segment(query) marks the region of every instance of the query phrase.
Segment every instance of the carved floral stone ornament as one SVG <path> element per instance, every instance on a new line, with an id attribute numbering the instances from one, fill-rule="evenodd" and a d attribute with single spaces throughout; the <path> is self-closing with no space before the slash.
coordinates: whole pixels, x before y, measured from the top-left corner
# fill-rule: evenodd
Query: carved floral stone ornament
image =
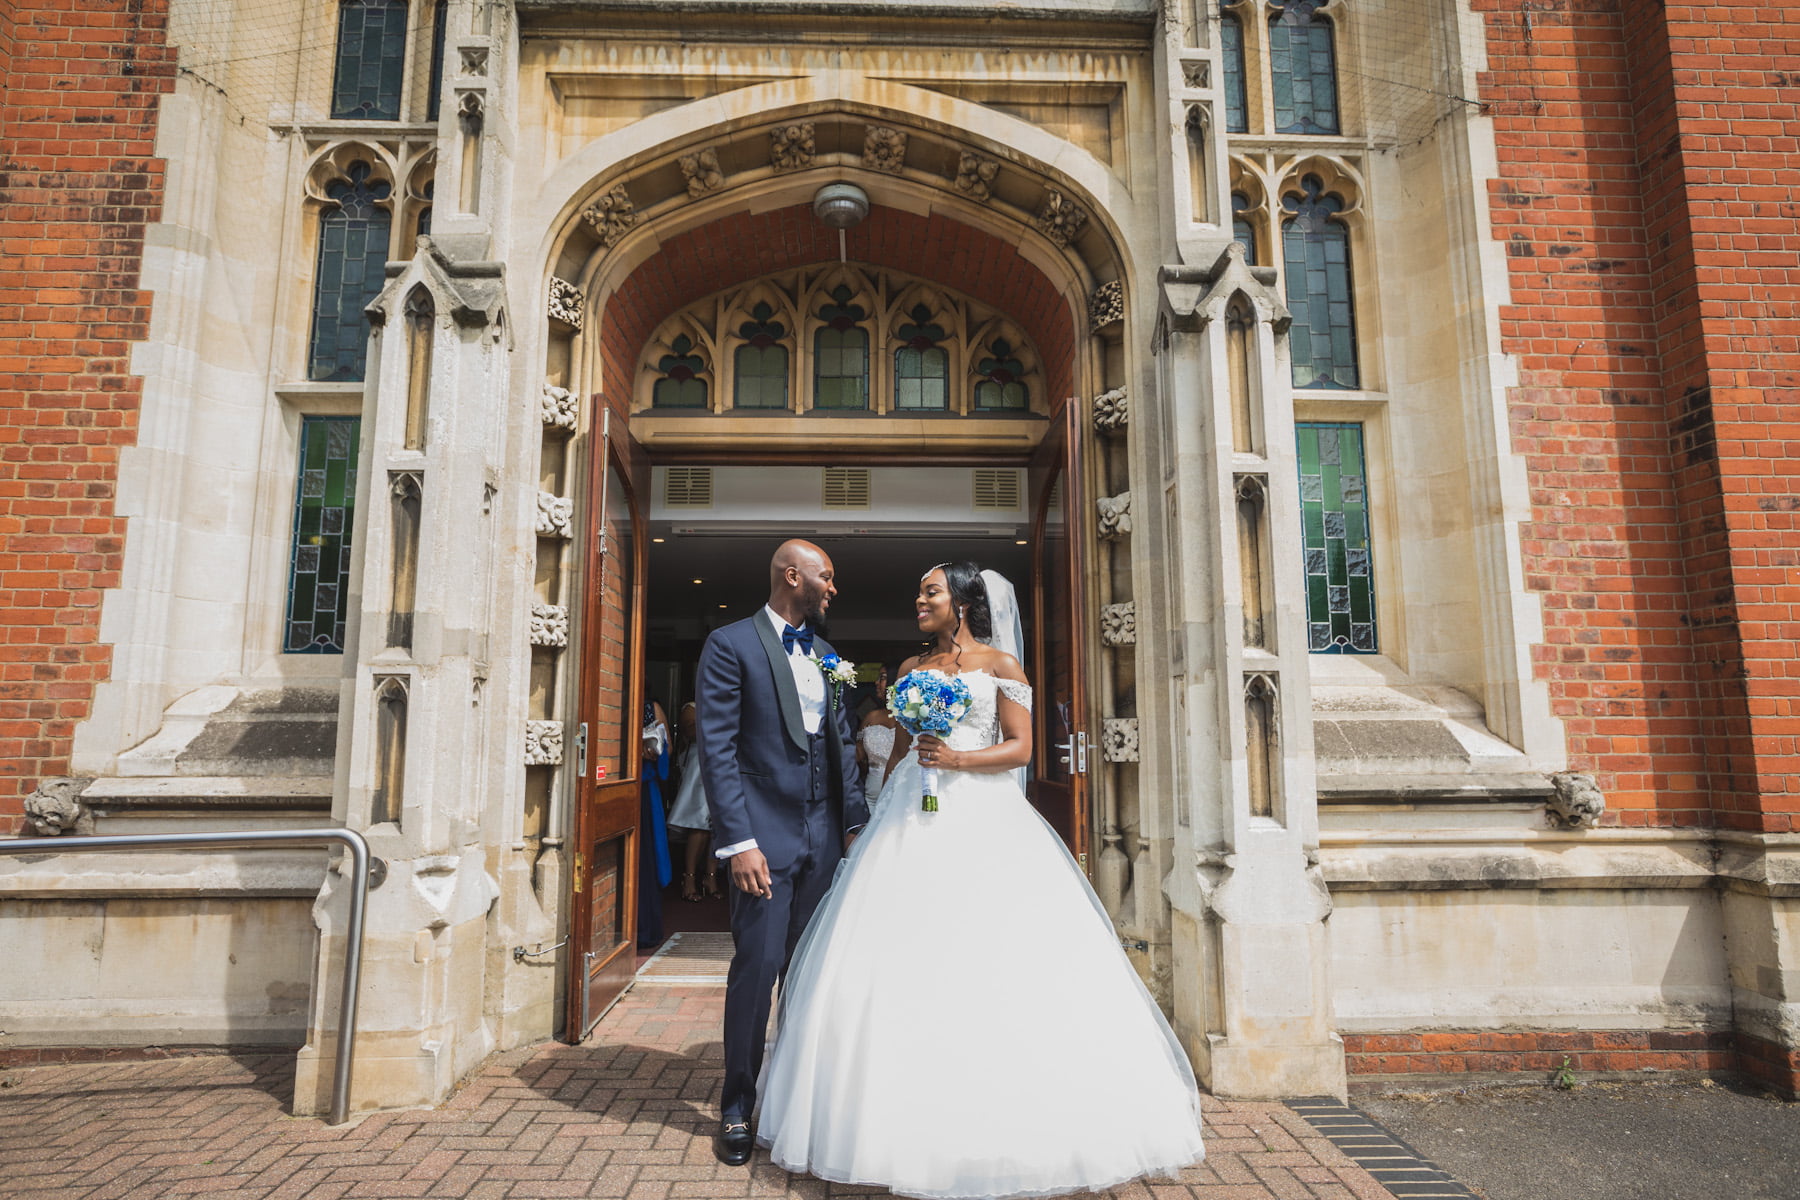
<path id="1" fill-rule="evenodd" d="M 556 496 L 550 493 L 540 491 L 537 495 L 535 525 L 535 532 L 540 536 L 568 539 L 572 536 L 572 517 L 573 503 L 572 499 Z"/>
<path id="2" fill-rule="evenodd" d="M 613 188 L 582 213 L 583 218 L 595 231 L 606 248 L 612 247 L 644 219 L 621 184 Z"/>
<path id="3" fill-rule="evenodd" d="M 1105 761 L 1116 763 L 1135 763 L 1140 761 L 1140 729 L 1138 717 L 1123 718 L 1108 718 L 1103 721 L 1102 752 Z"/>
<path id="4" fill-rule="evenodd" d="M 526 766 L 560 765 L 563 760 L 564 727 L 562 722 L 554 720 L 527 720 L 525 724 L 525 746 L 524 753 Z"/>
<path id="5" fill-rule="evenodd" d="M 954 184 L 958 190 L 972 199 L 984 203 L 991 199 L 993 182 L 997 176 L 999 165 L 997 161 L 965 150 L 961 155 Z"/>
<path id="6" fill-rule="evenodd" d="M 866 131 L 862 159 L 862 165 L 869 169 L 898 174 L 903 168 L 908 136 L 905 132 L 889 127 L 870 126 Z"/>
<path id="7" fill-rule="evenodd" d="M 25 819 L 36 836 L 52 837 L 71 832 L 85 835 L 94 833 L 94 820 L 92 812 L 81 800 L 82 793 L 95 781 L 90 778 L 53 777 L 40 780 L 38 786 L 25 800 Z"/>
<path id="8" fill-rule="evenodd" d="M 1099 518 L 1099 536 L 1105 540 L 1113 540 L 1132 533 L 1131 493 L 1127 491 L 1115 496 L 1098 498 L 1096 502 Z"/>
<path id="9" fill-rule="evenodd" d="M 1100 284 L 1094 291 L 1090 300 L 1089 316 L 1091 327 L 1097 331 L 1122 320 L 1124 316 L 1123 284 L 1121 280 L 1113 280 Z"/>
<path id="10" fill-rule="evenodd" d="M 1548 813 L 1553 824 L 1565 828 L 1591 828 L 1596 826 L 1605 809 L 1605 798 L 1592 775 L 1573 772 L 1556 772 L 1550 778 L 1554 791 L 1548 802 Z"/>
<path id="11" fill-rule="evenodd" d="M 1088 215 L 1063 194 L 1055 189 L 1047 189 L 1044 200 L 1035 219 L 1035 226 L 1058 247 L 1066 247 L 1078 236 L 1088 219 Z"/>
<path id="12" fill-rule="evenodd" d="M 812 165 L 815 151 L 815 126 L 811 121 L 776 127 L 771 133 L 771 164 L 778 171 L 794 171 L 808 168 Z"/>
<path id="13" fill-rule="evenodd" d="M 725 180 L 715 149 L 708 147 L 688 155 L 681 156 L 678 161 L 690 198 L 698 198 L 723 188 Z"/>
<path id="14" fill-rule="evenodd" d="M 1121 602 L 1102 606 L 1102 641 L 1109 646 L 1135 645 L 1137 641 L 1135 601 Z"/>
<path id="15" fill-rule="evenodd" d="M 548 289 L 548 316 L 569 326 L 577 333 L 582 329 L 584 294 L 575 284 L 557 277 L 551 277 Z"/>
<path id="16" fill-rule="evenodd" d="M 575 431 L 578 420 L 578 404 L 575 394 L 568 389 L 546 384 L 540 398 L 539 412 L 541 421 L 545 427 L 569 431 Z"/>
<path id="17" fill-rule="evenodd" d="M 1096 429 L 1102 432 L 1115 432 L 1126 427 L 1129 422 L 1129 402 L 1126 388 L 1119 387 L 1100 394 L 1093 402 L 1093 421 Z"/>
<path id="18" fill-rule="evenodd" d="M 567 647 L 569 631 L 568 608 L 562 605 L 535 603 L 531 607 L 529 637 L 530 644 L 535 646 L 556 647 Z"/>

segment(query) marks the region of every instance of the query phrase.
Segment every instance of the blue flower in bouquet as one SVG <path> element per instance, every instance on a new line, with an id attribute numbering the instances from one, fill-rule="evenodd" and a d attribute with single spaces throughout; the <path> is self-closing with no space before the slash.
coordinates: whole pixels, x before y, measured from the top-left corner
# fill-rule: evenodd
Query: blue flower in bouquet
<path id="1" fill-rule="evenodd" d="M 897 723 L 915 738 L 927 734 L 941 738 L 955 728 L 967 715 L 972 705 L 971 691 L 960 677 L 936 670 L 927 669 L 911 671 L 889 688 L 887 708 Z M 936 767 L 923 767 L 921 772 L 923 786 L 922 811 L 938 812 Z"/>

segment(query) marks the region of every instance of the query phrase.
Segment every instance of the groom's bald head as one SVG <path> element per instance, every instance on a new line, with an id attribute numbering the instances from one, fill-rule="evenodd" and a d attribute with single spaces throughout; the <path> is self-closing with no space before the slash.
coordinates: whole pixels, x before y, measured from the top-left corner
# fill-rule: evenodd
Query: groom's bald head
<path id="1" fill-rule="evenodd" d="M 770 607 L 796 624 L 802 621 L 822 622 L 830 599 L 837 592 L 833 585 L 834 571 L 830 558 L 819 546 L 802 539 L 790 539 L 779 546 L 772 557 L 770 565 Z"/>

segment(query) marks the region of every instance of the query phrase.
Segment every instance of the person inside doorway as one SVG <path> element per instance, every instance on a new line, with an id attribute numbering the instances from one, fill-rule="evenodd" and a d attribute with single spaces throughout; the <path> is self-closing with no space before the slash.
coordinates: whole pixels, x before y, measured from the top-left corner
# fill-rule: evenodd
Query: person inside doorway
<path id="1" fill-rule="evenodd" d="M 672 835 L 682 839 L 684 846 L 684 868 L 681 877 L 682 899 L 693 904 L 719 895 L 714 861 L 710 853 L 711 819 L 700 771 L 695 704 L 690 700 L 681 706 L 677 719 L 677 766 L 679 781 L 675 798 L 667 813 L 667 822 Z"/>
<path id="2" fill-rule="evenodd" d="M 864 792 L 872 819 L 887 774 L 898 726 L 886 707 L 885 700 L 891 677 L 890 669 L 884 663 L 876 679 L 874 693 L 882 702 L 869 708 L 863 718 L 857 733 L 856 754 L 858 766 L 864 773 Z"/>

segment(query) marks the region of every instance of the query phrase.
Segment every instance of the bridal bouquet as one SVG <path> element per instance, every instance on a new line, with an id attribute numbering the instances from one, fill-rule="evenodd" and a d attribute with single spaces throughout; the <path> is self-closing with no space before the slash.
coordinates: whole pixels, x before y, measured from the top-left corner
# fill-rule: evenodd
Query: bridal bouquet
<path id="1" fill-rule="evenodd" d="M 887 709 L 899 725 L 915 738 L 923 734 L 944 737 L 966 716 L 972 705 L 972 697 L 968 687 L 960 678 L 940 671 L 927 669 L 911 671 L 888 689 Z M 922 792 L 922 812 L 938 812 L 937 768 L 921 766 Z"/>

